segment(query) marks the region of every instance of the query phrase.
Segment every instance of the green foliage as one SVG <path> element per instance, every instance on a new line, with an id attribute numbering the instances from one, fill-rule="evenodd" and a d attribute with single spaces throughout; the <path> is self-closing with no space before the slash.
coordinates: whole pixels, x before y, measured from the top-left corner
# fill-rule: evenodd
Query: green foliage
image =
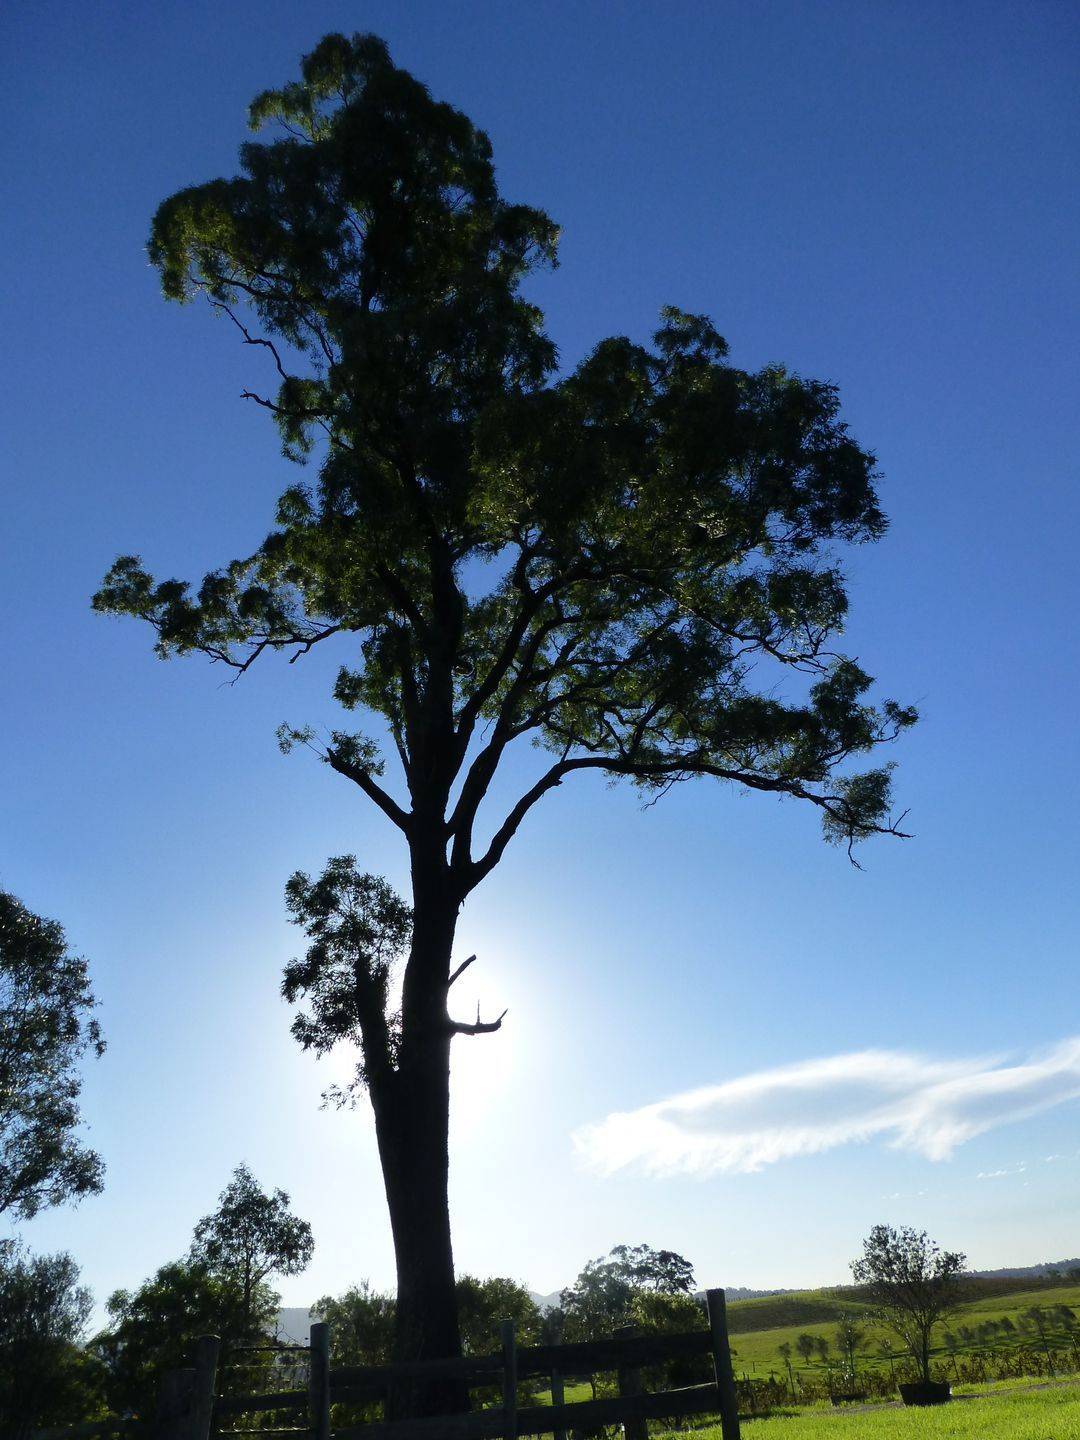
<path id="1" fill-rule="evenodd" d="M 17 1220 L 29 1219 L 41 1209 L 101 1191 L 104 1166 L 97 1154 L 80 1143 L 75 1134 L 80 1123 L 81 1062 L 87 1054 L 99 1055 L 105 1050 L 99 1027 L 92 1013 L 95 1005 L 85 960 L 70 953 L 62 926 L 32 914 L 13 896 L 0 890 L 0 1213 Z"/>
<path id="2" fill-rule="evenodd" d="M 651 1319 L 660 1328 L 668 1328 L 666 1317 L 689 1315 L 689 1306 L 671 1302 L 687 1301 L 697 1309 L 690 1297 L 693 1289 L 693 1266 L 675 1251 L 657 1251 L 646 1245 L 632 1246 L 618 1245 L 608 1255 L 589 1262 L 584 1266 L 573 1286 L 563 1289 L 560 1298 L 566 1321 L 568 1339 L 594 1340 L 628 1324 L 649 1324 Z"/>
<path id="3" fill-rule="evenodd" d="M 240 1296 L 246 1334 L 257 1335 L 262 1329 L 258 1289 L 272 1274 L 293 1275 L 302 1272 L 309 1263 L 315 1246 L 310 1224 L 289 1212 L 289 1194 L 277 1188 L 271 1195 L 262 1191 L 247 1165 L 239 1165 L 219 1198 L 218 1210 L 197 1222 L 190 1258 L 233 1287 Z"/>
<path id="4" fill-rule="evenodd" d="M 877 1314 L 902 1337 L 919 1364 L 922 1378 L 929 1381 L 931 1337 L 936 1324 L 964 1299 L 958 1281 L 967 1261 L 963 1253 L 941 1251 L 925 1232 L 917 1232 L 908 1227 L 876 1225 L 863 1243 L 863 1255 L 851 1265 L 854 1282 L 867 1290 Z"/>
<path id="5" fill-rule="evenodd" d="M 0 1246 L 0 1436 L 21 1440 L 37 1428 L 93 1420 L 102 1415 L 101 1368 L 79 1343 L 93 1302 L 89 1290 L 79 1284 L 79 1269 L 69 1254 L 31 1256 L 10 1241 Z"/>
<path id="6" fill-rule="evenodd" d="M 195 592 L 180 580 L 156 581 L 136 557 L 121 557 L 94 598 L 97 609 L 150 621 L 162 656 L 197 651 L 242 670 L 268 649 L 300 654 L 333 637 L 348 642 L 335 694 L 344 705 L 374 711 L 390 728 L 411 792 L 446 802 L 481 722 L 493 727 L 470 767 L 451 827 L 463 894 L 488 872 L 530 805 L 572 771 L 595 768 L 654 790 L 699 774 L 809 801 L 822 811 L 827 837 L 849 843 L 891 826 L 888 766 L 851 775 L 844 764 L 892 739 L 916 717 L 907 706 L 868 704 L 869 675 L 832 647 L 848 606 L 834 545 L 878 539 L 886 525 L 875 491 L 875 459 L 847 434 L 834 388 L 773 365 L 748 373 L 727 362 L 727 345 L 707 319 L 668 306 L 650 348 L 620 336 L 602 341 L 572 373 L 555 374 L 555 349 L 519 286 L 533 268 L 554 262 L 556 228 L 547 215 L 499 196 L 487 136 L 393 63 L 380 39 L 330 35 L 303 61 L 301 80 L 258 96 L 250 120 L 266 137 L 241 148 L 239 176 L 185 189 L 161 205 L 149 249 L 168 298 L 205 297 L 274 368 L 277 394 L 249 396 L 273 414 L 291 458 L 319 454 L 318 483 L 285 491 L 273 530 L 256 552 L 209 574 Z M 473 818 L 507 743 L 526 735 L 561 757 L 484 856 L 471 855 Z M 374 781 L 377 761 L 370 739 L 333 736 L 324 756 L 402 824 L 404 815 Z M 796 677 L 791 697 L 779 698 L 783 673 Z"/>
<path id="7" fill-rule="evenodd" d="M 354 856 L 333 857 L 318 880 L 296 871 L 286 886 L 286 903 L 291 919 L 305 929 L 311 943 L 303 956 L 285 967 L 281 995 L 291 1003 L 306 997 L 310 1009 L 295 1016 L 291 1032 L 303 1047 L 323 1056 L 342 1040 L 355 1045 L 361 1053 L 353 1081 L 347 1087 L 330 1087 L 324 1097 L 340 1104 L 355 1100 L 358 1090 L 367 1083 L 370 1071 L 388 1070 L 395 1062 L 400 1039 L 400 1017 L 388 1013 L 387 999 L 393 967 L 407 952 L 412 933 L 412 911 L 380 877 L 358 873 Z"/>
<path id="8" fill-rule="evenodd" d="M 394 1327 L 394 1297 L 374 1290 L 366 1280 L 337 1297 L 324 1296 L 310 1309 L 312 1317 L 327 1322 L 331 1328 L 331 1367 L 351 1365 L 384 1365 L 391 1361 Z"/>
<path id="9" fill-rule="evenodd" d="M 152 1416 L 163 1372 L 193 1363 L 194 1343 L 201 1335 L 217 1334 L 226 1347 L 249 1338 L 253 1329 L 264 1336 L 272 1333 L 279 1297 L 263 1282 L 256 1282 L 247 1298 L 235 1275 L 213 1274 L 206 1265 L 189 1259 L 166 1264 L 133 1292 L 118 1290 L 106 1301 L 110 1324 L 95 1340 L 94 1347 L 107 1369 L 107 1395 L 114 1413 Z"/>

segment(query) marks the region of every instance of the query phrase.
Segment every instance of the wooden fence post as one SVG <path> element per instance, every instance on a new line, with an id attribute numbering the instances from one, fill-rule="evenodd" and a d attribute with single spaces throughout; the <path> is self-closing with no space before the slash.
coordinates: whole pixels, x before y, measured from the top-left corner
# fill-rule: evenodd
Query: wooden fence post
<path id="1" fill-rule="evenodd" d="M 551 1402 L 553 1407 L 561 1407 L 565 1402 L 565 1395 L 563 1375 L 560 1369 L 553 1366 L 550 1376 L 550 1386 Z M 562 1344 L 564 1336 L 564 1323 L 558 1323 L 557 1328 L 551 1331 L 547 1337 L 551 1343 L 557 1346 Z M 553 1440 L 567 1440 L 567 1433 L 565 1428 L 556 1428 L 553 1432 Z"/>
<path id="2" fill-rule="evenodd" d="M 621 1397 L 634 1397 L 641 1393 L 640 1370 L 638 1366 L 626 1366 L 620 1365 L 617 1372 L 618 1388 Z M 642 1418 L 628 1418 L 623 1421 L 623 1431 L 625 1440 L 648 1440 L 648 1423 Z M 615 1332 L 617 1336 L 628 1338 L 635 1334 L 634 1326 L 622 1327 Z"/>
<path id="3" fill-rule="evenodd" d="M 154 1435 L 156 1440 L 189 1440 L 196 1371 L 190 1368 L 168 1370 L 162 1374 L 157 1394 Z"/>
<path id="4" fill-rule="evenodd" d="M 719 1395 L 722 1440 L 740 1440 L 740 1431 L 736 1390 L 731 1358 L 727 1324 L 725 1293 L 723 1289 L 711 1289 L 706 1292 L 708 1313 L 710 1325 L 715 1379 Z"/>
<path id="5" fill-rule="evenodd" d="M 503 1358 L 503 1409 L 504 1413 L 503 1432 L 504 1440 L 517 1440 L 517 1373 L 515 1329 L 513 1320 L 504 1320 L 500 1325 L 500 1336 Z"/>
<path id="6" fill-rule="evenodd" d="M 202 1336 L 197 1339 L 195 1350 L 195 1377 L 189 1430 L 190 1440 L 209 1440 L 213 1417 L 217 1369 L 221 1342 L 217 1336 Z"/>
<path id="7" fill-rule="evenodd" d="M 311 1325 L 310 1330 L 309 1422 L 313 1440 L 330 1440 L 330 1391 L 329 1372 L 330 1328 L 328 1324 L 320 1322 Z"/>

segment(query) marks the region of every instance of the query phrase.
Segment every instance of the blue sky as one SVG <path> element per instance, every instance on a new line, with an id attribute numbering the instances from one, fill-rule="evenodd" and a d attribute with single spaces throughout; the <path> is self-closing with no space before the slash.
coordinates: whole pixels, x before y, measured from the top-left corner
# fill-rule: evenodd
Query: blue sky
<path id="1" fill-rule="evenodd" d="M 842 1282 L 861 1235 L 877 1220 L 915 1223 L 986 1267 L 1080 1254 L 1076 1061 L 1078 924 L 1077 608 L 1078 20 L 1069 4 L 388 3 L 38 4 L 8 7 L 2 25 L 5 300 L 1 884 L 64 925 L 91 962 L 110 1050 L 87 1078 L 86 1115 L 109 1168 L 105 1195 L 25 1227 L 35 1248 L 71 1248 L 99 1297 L 177 1255 L 241 1158 L 315 1224 L 317 1251 L 310 1272 L 281 1286 L 291 1305 L 364 1278 L 389 1286 L 393 1262 L 369 1117 L 319 1111 L 319 1090 L 338 1075 L 298 1054 L 277 992 L 282 965 L 298 948 L 281 900 L 287 874 L 347 851 L 400 884 L 406 872 L 396 833 L 325 767 L 277 752 L 277 723 L 332 723 L 332 656 L 257 667 L 236 687 L 200 661 L 157 663 L 142 628 L 91 616 L 88 599 L 116 552 L 139 550 L 155 571 L 194 577 L 261 539 L 277 493 L 295 478 L 264 416 L 238 400 L 255 362 L 206 311 L 165 305 L 143 248 L 156 203 L 177 187 L 232 170 L 250 96 L 293 75 L 298 57 L 329 29 L 374 29 L 403 63 L 491 132 L 504 193 L 544 207 L 563 225 L 562 267 L 535 287 L 567 365 L 611 332 L 645 337 L 664 302 L 711 313 L 740 365 L 776 360 L 839 385 L 852 430 L 880 456 L 891 534 L 849 558 L 854 608 L 846 646 L 926 718 L 899 748 L 898 793 L 917 838 L 868 846 L 855 872 L 802 809 L 699 784 L 644 812 L 632 793 L 583 780 L 550 796 L 462 916 L 460 953 L 480 953 L 468 995 L 511 1010 L 500 1036 L 457 1043 L 452 1194 L 458 1267 L 555 1289 L 613 1243 L 648 1241 L 689 1255 L 703 1284 Z M 615 1116 L 709 1087 L 705 1102 L 667 1107 L 684 1127 L 673 1166 L 642 1143 L 620 1149 Z"/>

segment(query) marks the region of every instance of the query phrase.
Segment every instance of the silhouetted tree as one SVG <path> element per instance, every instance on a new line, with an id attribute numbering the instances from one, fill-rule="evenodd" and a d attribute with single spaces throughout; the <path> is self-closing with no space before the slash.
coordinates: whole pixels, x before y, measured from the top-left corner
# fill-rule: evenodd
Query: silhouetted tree
<path id="1" fill-rule="evenodd" d="M 87 1054 L 100 1055 L 105 1047 L 93 1010 L 95 1005 L 85 960 L 70 953 L 62 926 L 33 914 L 12 895 L 0 890 L 0 1215 L 25 1221 L 44 1208 L 101 1191 L 104 1167 L 99 1156 L 81 1143 L 76 1134 L 80 1122 L 81 1062 Z"/>
<path id="2" fill-rule="evenodd" d="M 79 1284 L 79 1269 L 69 1254 L 32 1256 L 12 1241 L 0 1242 L 0 1434 L 7 1440 L 20 1440 L 42 1427 L 91 1421 L 102 1415 L 101 1368 L 79 1343 L 92 1306 L 91 1291 Z"/>
<path id="3" fill-rule="evenodd" d="M 963 1253 L 943 1251 L 925 1233 L 908 1228 L 877 1225 L 863 1243 L 863 1255 L 851 1265 L 855 1283 L 867 1289 L 876 1314 L 906 1341 L 926 1383 L 930 1380 L 930 1349 L 932 1332 L 937 1323 L 963 1300 L 958 1281 L 967 1260 Z"/>
<path id="4" fill-rule="evenodd" d="M 291 486 L 278 503 L 276 528 L 254 553 L 209 574 L 194 594 L 182 581 L 156 582 L 135 556 L 117 560 L 94 601 L 97 609 L 150 621 L 162 656 L 200 652 L 240 674 L 272 651 L 297 659 L 319 645 L 342 647 L 335 699 L 377 717 L 402 768 L 404 797 L 384 781 L 379 741 L 365 734 L 282 727 L 282 746 L 306 743 L 397 826 L 409 850 L 412 895 L 399 1010 L 385 1014 L 380 958 L 354 954 L 354 994 L 307 1034 L 311 1043 L 359 1031 L 395 1239 L 399 1356 L 456 1354 L 459 1346 L 447 1196 L 450 1041 L 491 1031 L 501 1022 L 450 1018 L 447 992 L 464 967 L 451 959 L 458 914 L 540 799 L 577 773 L 626 778 L 651 793 L 702 775 L 817 807 L 829 838 L 847 844 L 890 829 L 888 766 L 852 775 L 845 763 L 892 740 L 915 716 L 897 704 L 868 705 L 869 676 L 833 648 L 848 605 L 835 548 L 884 533 L 873 460 L 840 423 L 835 389 L 773 365 L 751 373 L 728 364 L 726 344 L 708 320 L 668 308 L 651 346 L 609 338 L 566 375 L 521 282 L 555 257 L 557 229 L 547 215 L 499 196 L 488 137 L 393 63 L 378 38 L 331 36 L 302 61 L 302 79 L 254 100 L 250 123 L 275 133 L 241 148 L 241 175 L 183 190 L 164 202 L 154 220 L 149 253 L 171 300 L 203 296 L 271 366 L 277 393 L 247 395 L 276 419 L 289 458 L 322 457 L 317 484 Z M 551 760 L 506 810 L 489 817 L 484 801 L 508 748 L 533 739 Z M 352 906 L 363 877 L 335 872 L 313 910 L 315 989 L 322 922 L 336 895 Z M 793 698 L 781 697 L 783 674 L 795 674 Z M 328 963 L 337 968 L 348 958 L 331 944 Z"/>
<path id="5" fill-rule="evenodd" d="M 311 1225 L 290 1212 L 288 1194 L 278 1188 L 271 1194 L 262 1191 L 247 1165 L 239 1165 L 219 1198 L 218 1209 L 196 1224 L 191 1254 L 193 1261 L 234 1283 L 239 1293 L 244 1324 L 249 1334 L 257 1333 L 256 1289 L 273 1274 L 292 1275 L 302 1272 L 310 1262 L 314 1247 Z"/>

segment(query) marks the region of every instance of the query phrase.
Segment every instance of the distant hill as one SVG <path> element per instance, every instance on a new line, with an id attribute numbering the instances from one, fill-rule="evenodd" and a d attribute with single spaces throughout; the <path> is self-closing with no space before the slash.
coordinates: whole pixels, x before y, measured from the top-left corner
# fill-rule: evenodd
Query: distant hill
<path id="1" fill-rule="evenodd" d="M 1069 1271 L 1080 1271 L 1080 1257 L 1053 1262 L 1045 1262 L 1033 1266 L 1006 1268 L 994 1270 L 985 1270 L 970 1272 L 977 1278 L 996 1279 L 1001 1278 L 1016 1279 L 1039 1278 L 1069 1278 Z"/>

